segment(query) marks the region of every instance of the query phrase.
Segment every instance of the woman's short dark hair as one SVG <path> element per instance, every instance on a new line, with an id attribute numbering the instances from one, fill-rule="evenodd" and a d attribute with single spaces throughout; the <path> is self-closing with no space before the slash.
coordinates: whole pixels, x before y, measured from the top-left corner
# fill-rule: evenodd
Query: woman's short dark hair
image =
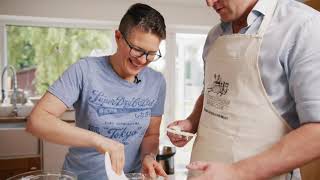
<path id="1" fill-rule="evenodd" d="M 123 35 L 127 37 L 132 29 L 134 28 L 138 28 L 143 31 L 146 32 L 151 32 L 151 33 L 156 35 L 162 40 L 166 38 L 166 27 L 165 22 L 163 17 L 158 11 L 151 7 L 145 4 L 140 3 L 136 3 L 131 6 L 127 11 L 120 21 L 119 30 Z"/>

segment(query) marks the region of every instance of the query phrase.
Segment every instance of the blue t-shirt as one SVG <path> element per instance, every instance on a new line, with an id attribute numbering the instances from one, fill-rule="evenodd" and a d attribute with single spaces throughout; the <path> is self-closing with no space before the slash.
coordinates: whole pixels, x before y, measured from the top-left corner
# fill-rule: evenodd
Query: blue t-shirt
<path id="1" fill-rule="evenodd" d="M 320 13 L 310 7 L 294 0 L 278 0 L 278 4 L 276 8 L 271 22 L 263 38 L 262 44 L 259 56 L 259 67 L 262 83 L 273 104 L 279 113 L 288 123 L 292 128 L 297 128 L 302 124 L 312 122 L 320 122 L 320 70 L 320 47 L 319 49 L 320 36 L 319 32 L 320 26 Z M 247 17 L 248 26 L 241 29 L 239 33 L 244 34 L 256 34 L 264 17 L 269 0 L 258 0 L 255 6 Z M 219 36 L 223 35 L 232 34 L 232 24 L 222 22 L 210 31 L 207 38 L 203 53 L 203 59 L 206 60 L 209 48 Z"/>
<path id="2" fill-rule="evenodd" d="M 125 162 L 124 173 L 139 172 L 141 167 L 140 150 L 140 145 L 150 122 L 150 117 L 155 116 L 162 116 L 164 109 L 166 83 L 162 74 L 153 70 L 148 67 L 144 68 L 138 75 L 139 83 L 132 83 L 125 80 L 118 76 L 109 62 L 109 57 L 90 57 L 80 60 L 70 66 L 56 82 L 50 87 L 48 91 L 57 97 L 68 107 L 74 107 L 76 114 L 76 126 L 85 129 L 95 132 L 106 137 L 125 144 Z M 64 165 L 64 169 L 71 171 L 78 175 L 78 179 L 107 179 L 104 167 L 104 155 L 99 153 L 93 148 L 71 147 L 65 159 Z"/>

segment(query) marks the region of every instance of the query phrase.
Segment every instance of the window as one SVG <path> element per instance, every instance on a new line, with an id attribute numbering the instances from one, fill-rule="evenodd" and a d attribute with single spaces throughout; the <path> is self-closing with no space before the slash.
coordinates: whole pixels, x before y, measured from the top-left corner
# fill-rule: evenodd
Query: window
<path id="1" fill-rule="evenodd" d="M 178 33 L 176 37 L 176 42 L 178 51 L 176 58 L 177 69 L 176 73 L 177 78 L 176 87 L 177 95 L 176 102 L 177 100 L 176 111 L 176 119 L 184 118 L 192 112 L 194 104 L 196 100 L 200 94 L 202 90 L 203 82 L 203 68 L 202 52 L 206 36 L 207 35 L 201 34 L 184 34 Z"/>
<path id="2" fill-rule="evenodd" d="M 6 27 L 8 54 L 8 64 L 14 66 L 17 71 L 18 87 L 28 92 L 32 95 L 43 94 L 47 89 L 59 76 L 70 65 L 79 59 L 79 58 L 91 55 L 101 55 L 104 53 L 110 52 L 112 47 L 111 38 L 113 38 L 111 30 L 98 30 L 94 29 L 72 28 L 40 27 L 7 25 Z"/>
<path id="3" fill-rule="evenodd" d="M 175 86 L 176 95 L 175 102 L 175 119 L 185 119 L 192 111 L 195 103 L 198 97 L 201 93 L 203 85 L 203 68 L 202 52 L 206 36 L 205 34 L 187 34 L 178 33 L 176 36 L 176 44 L 177 48 L 176 61 L 176 78 L 177 78 Z M 190 163 L 190 157 L 193 143 L 194 139 L 193 138 L 186 146 L 182 148 L 177 148 L 177 154 L 175 157 L 176 162 L 175 163 L 177 169 L 184 169 L 186 164 Z"/>
<path id="4" fill-rule="evenodd" d="M 166 55 L 165 57 L 166 51 L 166 41 L 164 41 L 166 40 L 162 41 L 160 45 L 160 49 L 162 56 L 163 57 L 158 60 L 154 62 L 151 62 L 148 66 L 155 70 L 159 72 L 165 73 L 166 61 Z"/>

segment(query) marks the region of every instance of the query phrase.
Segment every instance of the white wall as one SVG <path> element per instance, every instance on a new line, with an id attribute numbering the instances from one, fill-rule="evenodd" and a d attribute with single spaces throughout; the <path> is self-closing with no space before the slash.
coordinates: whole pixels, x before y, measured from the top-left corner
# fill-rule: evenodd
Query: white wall
<path id="1" fill-rule="evenodd" d="M 122 16 L 131 4 L 140 1 L 134 0 L 0 0 L 0 15 L 30 16 L 76 19 L 97 20 L 119 22 Z M 182 26 L 190 26 L 211 27 L 217 23 L 218 23 L 218 18 L 212 9 L 209 9 L 206 5 L 205 0 L 200 0 L 200 2 L 195 2 L 199 0 L 190 0 L 183 4 L 178 0 L 167 1 L 163 0 L 143 0 L 139 2 L 145 2 L 160 11 L 166 19 L 166 23 L 169 27 Z"/>

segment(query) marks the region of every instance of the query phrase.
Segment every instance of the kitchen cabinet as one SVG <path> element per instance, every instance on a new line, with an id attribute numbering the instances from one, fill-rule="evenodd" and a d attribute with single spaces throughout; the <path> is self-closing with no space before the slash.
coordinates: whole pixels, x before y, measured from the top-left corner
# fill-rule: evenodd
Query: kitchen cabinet
<path id="1" fill-rule="evenodd" d="M 15 124 L 7 123 L 6 124 L 2 123 L 1 125 L 0 134 L 0 158 L 4 158 L 22 156 L 38 156 L 40 153 L 40 140 L 37 138 L 26 132 L 24 127 L 26 123 L 13 123 Z"/>
<path id="2" fill-rule="evenodd" d="M 61 170 L 63 165 L 63 163 L 69 147 L 48 142 L 49 141 L 43 141 L 43 170 L 45 171 L 52 172 L 56 172 Z"/>
<path id="3" fill-rule="evenodd" d="M 66 153 L 67 154 L 69 146 L 66 146 L 52 143 L 47 141 L 43 141 L 42 143 L 43 155 L 43 169 L 44 171 L 55 172 L 61 170 L 65 157 Z M 73 121 L 67 121 L 69 124 L 74 126 L 75 125 Z"/>
<path id="4" fill-rule="evenodd" d="M 26 118 L 0 117 L 0 180 L 19 174 L 30 171 L 36 170 L 53 171 L 57 171 L 61 170 L 65 155 L 68 151 L 68 147 L 51 143 L 40 139 L 36 137 L 25 131 L 26 122 Z M 74 125 L 75 119 L 74 111 L 69 110 L 62 114 L 60 118 L 64 121 L 70 123 L 68 124 Z"/>
<path id="5" fill-rule="evenodd" d="M 4 119 L 1 120 L 0 127 L 0 178 L 1 180 L 18 174 L 30 171 L 39 170 L 41 169 L 41 151 L 40 140 L 25 131 L 25 122 L 13 122 L 15 123 L 10 122 L 10 119 L 7 119 L 6 123 L 3 123 Z"/>
<path id="6" fill-rule="evenodd" d="M 28 158 L 22 158 L 4 159 L 0 159 L 0 179 L 3 180 L 13 176 L 19 174 L 30 171 L 40 170 L 41 168 L 41 158 L 39 157 L 30 157 Z"/>

